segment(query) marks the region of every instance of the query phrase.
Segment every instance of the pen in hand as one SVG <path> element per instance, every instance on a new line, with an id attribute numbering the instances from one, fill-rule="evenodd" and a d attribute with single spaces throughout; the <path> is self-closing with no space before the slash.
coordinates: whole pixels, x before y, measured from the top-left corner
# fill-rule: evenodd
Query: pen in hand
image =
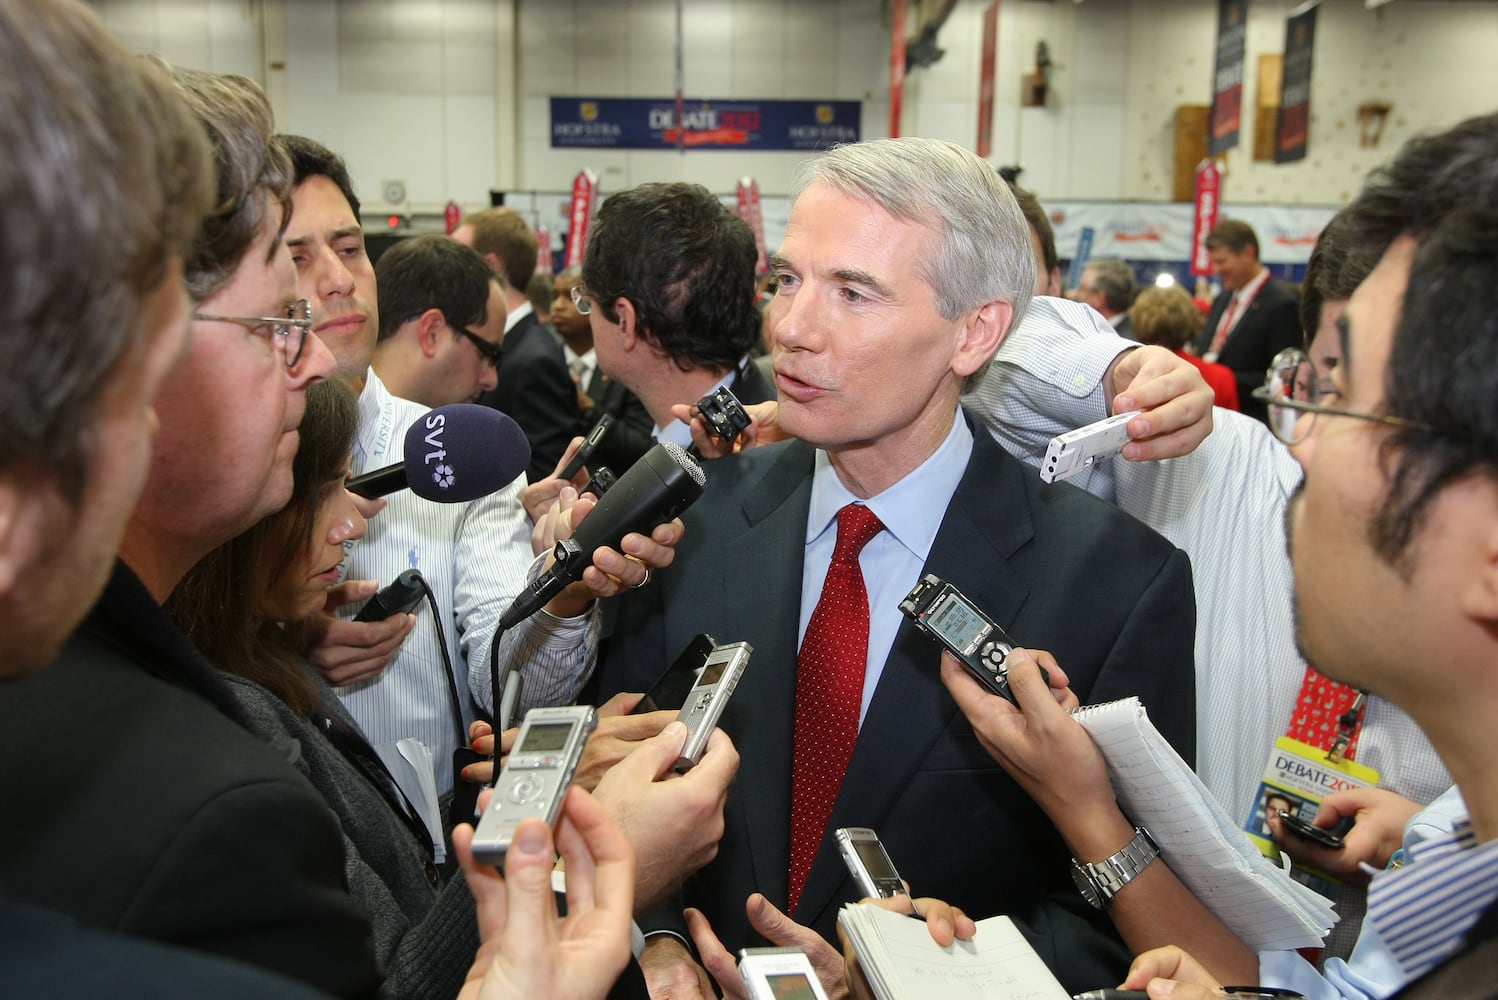
<path id="1" fill-rule="evenodd" d="M 1220 993 L 1225 1000 L 1274 1000 L 1278 998 L 1285 1000 L 1304 1000 L 1303 995 L 1295 991 L 1272 987 L 1246 986 L 1223 986 Z M 1073 996 L 1072 1000 L 1148 1000 L 1147 991 L 1105 988 L 1083 992 Z"/>

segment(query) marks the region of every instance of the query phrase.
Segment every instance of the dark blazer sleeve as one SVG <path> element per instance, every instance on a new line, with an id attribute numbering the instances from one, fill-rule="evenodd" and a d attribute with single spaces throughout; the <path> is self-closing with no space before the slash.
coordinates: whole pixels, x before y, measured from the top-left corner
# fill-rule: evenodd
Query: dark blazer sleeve
<path id="1" fill-rule="evenodd" d="M 1195 685 L 1193 668 L 1196 619 L 1189 559 L 1184 552 L 1176 549 L 1138 598 L 1098 674 L 1085 703 L 1096 704 L 1136 695 L 1148 708 L 1152 723 L 1188 764 L 1195 766 Z M 1156 664 L 1156 669 L 1140 669 L 1147 664 Z"/>
<path id="2" fill-rule="evenodd" d="M 47 997 L 51 1000 L 92 1000 L 103 996 L 116 1000 L 252 1000 L 327 1000 L 328 995 L 297 982 L 251 966 L 153 942 L 140 937 L 106 933 L 82 927 L 53 912 L 16 905 L 0 900 L 0 976 L 9 997 Z"/>
<path id="3" fill-rule="evenodd" d="M 343 842 L 336 820 L 313 790 L 288 782 L 269 780 L 232 788 L 206 802 L 162 849 L 156 864 L 122 916 L 118 930 L 176 943 L 276 971 L 340 996 L 372 995 L 381 981 L 372 952 L 368 919 L 342 884 Z"/>

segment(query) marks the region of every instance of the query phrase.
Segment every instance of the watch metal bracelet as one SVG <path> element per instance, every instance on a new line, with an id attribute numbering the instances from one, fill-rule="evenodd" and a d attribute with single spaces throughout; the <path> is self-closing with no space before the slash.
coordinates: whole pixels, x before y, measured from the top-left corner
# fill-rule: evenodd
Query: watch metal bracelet
<path id="1" fill-rule="evenodd" d="M 1135 837 L 1118 852 L 1098 863 L 1084 863 L 1072 858 L 1072 873 L 1075 884 L 1088 903 L 1098 909 L 1106 908 L 1116 894 L 1159 856 L 1159 849 L 1144 827 L 1135 827 Z"/>

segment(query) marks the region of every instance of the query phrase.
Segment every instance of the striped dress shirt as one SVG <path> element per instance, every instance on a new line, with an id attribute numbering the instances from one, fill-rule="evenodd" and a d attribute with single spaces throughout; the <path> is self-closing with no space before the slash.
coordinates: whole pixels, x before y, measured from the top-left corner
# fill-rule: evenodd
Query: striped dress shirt
<path id="1" fill-rule="evenodd" d="M 526 481 L 523 474 L 497 493 L 468 503 L 431 503 L 404 489 L 390 496 L 388 506 L 370 522 L 364 538 L 350 543 L 344 571 L 348 579 L 372 579 L 386 585 L 406 569 L 419 569 L 435 596 L 462 706 L 464 733 L 478 711 L 492 713 L 488 653 L 499 618 L 536 568 L 530 540 L 531 526 L 519 498 Z M 413 736 L 432 750 L 438 791 L 443 794 L 452 787 L 451 754 L 457 743 L 450 696 L 430 608 L 422 601 L 414 629 L 379 677 L 336 689 L 339 696 L 375 746 Z M 594 666 L 598 638 L 597 611 L 577 618 L 557 619 L 543 610 L 501 636 L 500 663 L 520 662 L 523 679 L 521 713 L 531 706 L 570 704 Z M 353 464 L 354 475 L 403 461 L 405 431 L 429 408 L 392 395 L 371 368 L 359 400 L 359 417 Z M 351 618 L 359 605 L 349 605 L 340 614 Z"/>

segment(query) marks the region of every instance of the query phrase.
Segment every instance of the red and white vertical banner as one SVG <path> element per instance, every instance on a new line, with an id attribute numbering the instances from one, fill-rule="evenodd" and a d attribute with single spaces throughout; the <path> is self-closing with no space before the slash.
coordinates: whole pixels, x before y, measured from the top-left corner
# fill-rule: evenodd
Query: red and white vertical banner
<path id="1" fill-rule="evenodd" d="M 906 22 L 907 0 L 892 0 L 891 54 L 890 103 L 890 137 L 899 137 L 906 64 Z"/>
<path id="2" fill-rule="evenodd" d="M 759 184 L 752 177 L 742 177 L 737 184 L 737 213 L 754 231 L 757 251 L 756 274 L 764 274 L 767 270 L 767 259 Z"/>
<path id="3" fill-rule="evenodd" d="M 570 210 L 565 267 L 581 266 L 586 248 L 587 239 L 597 200 L 597 176 L 590 170 L 581 170 L 574 180 Z"/>
<path id="4" fill-rule="evenodd" d="M 461 221 L 461 211 L 456 201 L 450 200 L 445 207 L 444 218 L 447 235 L 452 235 L 459 226 Z"/>
<path id="5" fill-rule="evenodd" d="M 1210 275 L 1212 268 L 1206 245 L 1206 237 L 1217 224 L 1221 194 L 1221 172 L 1215 160 L 1205 158 L 1198 166 L 1195 172 L 1195 186 L 1191 256 L 1191 275 L 1204 276 Z"/>
<path id="6" fill-rule="evenodd" d="M 983 20 L 982 53 L 981 57 L 977 139 L 977 156 L 987 158 L 992 154 L 997 38 L 1000 0 L 994 0 L 985 10 Z"/>
<path id="7" fill-rule="evenodd" d="M 554 270 L 553 252 L 549 227 L 545 226 L 537 226 L 536 233 L 538 242 L 537 273 L 551 274 Z"/>

